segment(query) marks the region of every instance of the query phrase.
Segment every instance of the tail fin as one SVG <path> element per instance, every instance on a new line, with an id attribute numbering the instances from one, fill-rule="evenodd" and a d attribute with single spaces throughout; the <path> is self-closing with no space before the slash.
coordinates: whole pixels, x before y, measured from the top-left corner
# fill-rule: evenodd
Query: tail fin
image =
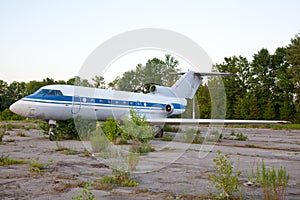
<path id="1" fill-rule="evenodd" d="M 215 72 L 203 73 L 191 71 L 187 71 L 186 73 L 180 73 L 184 75 L 171 87 L 172 92 L 178 97 L 181 98 L 187 98 L 192 99 L 194 96 L 198 88 L 202 82 L 203 80 L 203 76 L 231 76 L 234 74 L 228 73 L 221 73 Z"/>

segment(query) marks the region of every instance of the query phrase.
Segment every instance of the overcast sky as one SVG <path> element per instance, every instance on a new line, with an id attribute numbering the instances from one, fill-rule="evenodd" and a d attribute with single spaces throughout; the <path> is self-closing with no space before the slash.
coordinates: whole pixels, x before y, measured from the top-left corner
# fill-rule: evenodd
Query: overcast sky
<path id="1" fill-rule="evenodd" d="M 185 35 L 199 44 L 209 55 L 216 64 L 222 62 L 224 57 L 236 55 L 242 55 L 251 60 L 252 55 L 262 48 L 267 48 L 272 54 L 277 47 L 288 45 L 291 38 L 300 32 L 300 0 L 288 0 L 284 1 L 274 0 L 263 1 L 259 0 L 245 1 L 198 1 L 155 0 L 147 1 L 140 0 L 112 1 L 89 0 L 85 1 L 67 0 L 0 0 L 0 78 L 6 82 L 38 80 L 48 77 L 58 80 L 67 80 L 78 74 L 81 66 L 90 53 L 103 42 L 120 33 L 140 28 L 157 28 L 168 29 Z M 133 66 L 152 57 L 150 53 L 148 58 L 130 56 L 131 61 L 124 61 L 124 66 L 129 65 Z"/>

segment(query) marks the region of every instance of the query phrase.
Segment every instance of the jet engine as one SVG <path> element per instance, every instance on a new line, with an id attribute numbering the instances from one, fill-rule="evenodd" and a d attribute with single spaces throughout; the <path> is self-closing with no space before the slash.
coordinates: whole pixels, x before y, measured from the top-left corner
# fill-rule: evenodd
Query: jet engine
<path id="1" fill-rule="evenodd" d="M 164 110 L 169 114 L 171 114 L 174 110 L 174 106 L 171 104 L 167 104 L 166 106 L 165 104 Z"/>
<path id="2" fill-rule="evenodd" d="M 151 93 L 157 95 L 155 94 L 159 95 L 171 97 L 175 97 L 175 95 L 173 91 L 172 91 L 170 87 L 166 87 L 157 85 L 151 85 L 149 89 Z"/>

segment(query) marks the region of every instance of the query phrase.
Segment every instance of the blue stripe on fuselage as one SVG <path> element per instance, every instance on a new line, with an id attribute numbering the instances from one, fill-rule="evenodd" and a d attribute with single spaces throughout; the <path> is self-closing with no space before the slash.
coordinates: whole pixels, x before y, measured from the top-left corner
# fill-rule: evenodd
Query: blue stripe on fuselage
<path id="1" fill-rule="evenodd" d="M 44 103 L 63 104 L 78 104 L 90 106 L 98 106 L 113 107 L 111 106 L 118 107 L 138 107 L 147 109 L 154 108 L 159 108 L 164 109 L 164 107 L 168 104 L 156 103 L 146 102 L 134 101 L 116 100 L 96 98 L 84 97 L 62 96 L 51 96 L 47 95 L 43 96 L 39 95 L 30 95 L 26 97 L 22 100 L 28 101 Z M 187 107 L 178 103 L 171 103 L 174 107 L 174 109 L 184 109 Z"/>

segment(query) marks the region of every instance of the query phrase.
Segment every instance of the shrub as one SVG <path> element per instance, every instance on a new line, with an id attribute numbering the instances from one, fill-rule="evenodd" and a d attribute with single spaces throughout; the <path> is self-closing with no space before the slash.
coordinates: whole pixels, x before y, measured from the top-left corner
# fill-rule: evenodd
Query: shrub
<path id="1" fill-rule="evenodd" d="M 25 120 L 25 117 L 23 117 L 12 112 L 7 108 L 1 112 L 0 113 L 0 121 L 11 120 Z"/>
<path id="2" fill-rule="evenodd" d="M 145 117 L 142 117 L 134 112 L 133 110 L 130 110 L 130 113 L 131 117 L 129 118 L 125 118 L 124 120 L 124 124 L 122 127 L 123 132 L 122 133 L 122 138 L 127 140 L 129 139 L 133 140 L 137 140 L 143 143 L 147 143 L 151 138 L 153 138 L 155 130 L 154 131 L 154 127 L 151 127 L 146 121 Z"/>
<path id="3" fill-rule="evenodd" d="M 119 124 L 117 120 L 113 118 L 110 118 L 106 120 L 103 126 L 103 131 L 105 135 L 106 135 L 108 139 L 114 143 L 116 143 L 116 141 L 117 137 L 121 135 L 122 131 L 122 129 L 121 129 Z"/>
<path id="4" fill-rule="evenodd" d="M 216 174 L 209 174 L 208 176 L 210 180 L 211 183 L 214 184 L 217 190 L 222 190 L 222 192 L 219 197 L 226 199 L 230 198 L 232 196 L 233 192 L 235 192 L 239 191 L 238 187 L 239 181 L 238 177 L 241 175 L 241 171 L 237 171 L 236 175 L 233 174 L 233 163 L 230 158 L 230 154 L 221 155 L 221 151 L 217 151 L 218 155 L 213 160 L 215 164 L 214 168 L 216 172 Z"/>

